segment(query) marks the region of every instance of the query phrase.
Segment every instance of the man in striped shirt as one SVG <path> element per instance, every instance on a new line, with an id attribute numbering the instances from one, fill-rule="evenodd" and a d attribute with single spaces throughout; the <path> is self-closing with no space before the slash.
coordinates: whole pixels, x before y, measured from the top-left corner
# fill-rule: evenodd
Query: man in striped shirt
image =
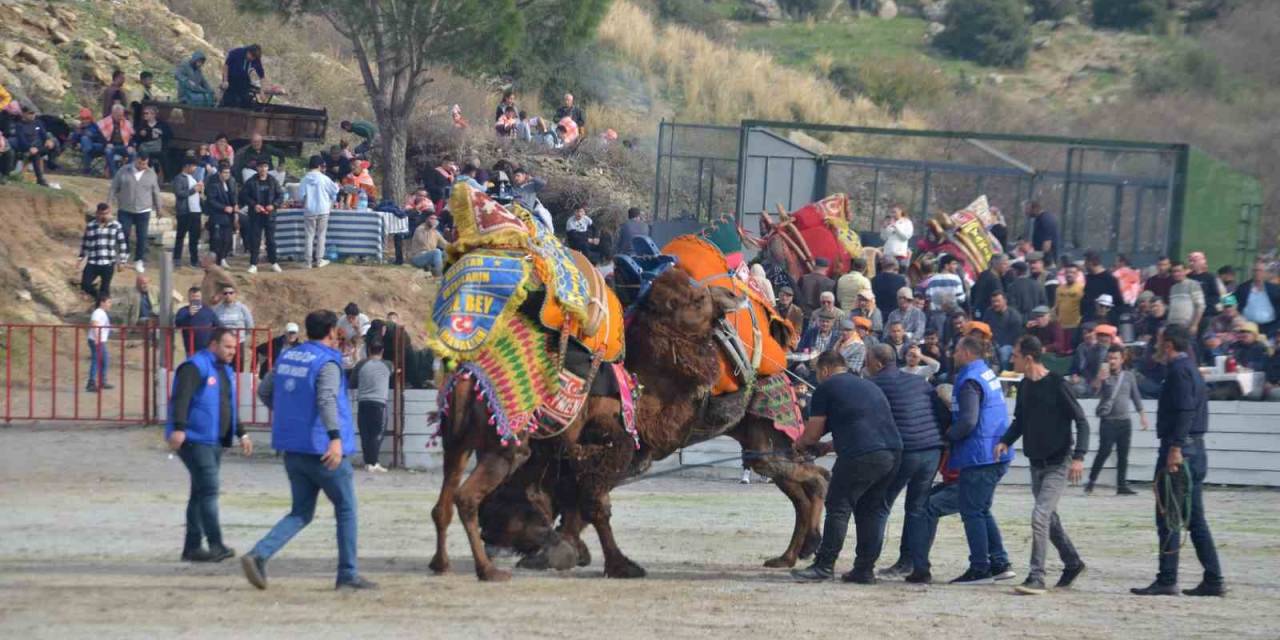
<path id="1" fill-rule="evenodd" d="M 966 300 L 966 287 L 963 279 L 959 274 L 960 262 L 953 256 L 944 254 L 939 261 L 938 272 L 929 277 L 924 286 L 928 298 L 932 308 L 942 309 L 947 298 L 952 299 L 957 307 L 963 307 Z"/>
<path id="2" fill-rule="evenodd" d="M 105 203 L 99 203 L 96 208 L 94 220 L 89 222 L 83 235 L 79 255 L 79 266 L 82 270 L 81 289 L 96 301 L 101 293 L 108 294 L 113 276 L 127 258 L 127 244 L 125 234 L 119 222 L 112 220 L 110 207 Z"/>

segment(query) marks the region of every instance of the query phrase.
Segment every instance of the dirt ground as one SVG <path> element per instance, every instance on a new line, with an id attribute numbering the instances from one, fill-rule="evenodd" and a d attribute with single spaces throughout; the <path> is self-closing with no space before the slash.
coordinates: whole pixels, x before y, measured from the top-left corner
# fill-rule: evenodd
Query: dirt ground
<path id="1" fill-rule="evenodd" d="M 188 478 L 179 460 L 168 458 L 155 429 L 43 425 L 0 428 L 0 638 L 301 637 L 595 637 L 604 632 L 617 639 L 658 637 L 830 637 L 844 629 L 859 637 L 912 638 L 961 630 L 970 638 L 1013 633 L 1027 638 L 1276 637 L 1280 630 L 1280 591 L 1272 582 L 1280 569 L 1280 492 L 1215 489 L 1208 496 L 1210 518 L 1232 590 L 1228 600 L 1180 598 L 1144 599 L 1128 596 L 1127 589 L 1150 581 L 1156 562 L 1150 498 L 1071 494 L 1062 504 L 1062 518 L 1091 568 L 1075 589 L 1038 598 L 1011 596 L 1009 586 L 962 588 L 884 582 L 876 586 L 794 584 L 784 571 L 763 569 L 760 562 L 782 550 L 791 525 L 790 505 L 773 487 L 667 476 L 629 485 L 614 494 L 615 528 L 628 555 L 649 569 L 649 577 L 634 582 L 603 579 L 595 537 L 587 538 L 596 557 L 593 566 L 559 574 L 517 572 L 510 584 L 477 583 L 459 524 L 449 531 L 455 573 L 439 578 L 426 569 L 435 540 L 428 515 L 440 477 L 423 473 L 358 474 L 361 570 L 383 586 L 378 592 L 334 594 L 332 587 L 336 555 L 331 510 L 324 501 L 314 523 L 270 563 L 271 589 L 262 593 L 247 585 L 236 562 L 201 567 L 178 562 Z M 229 454 L 223 468 L 222 522 L 227 543 L 244 552 L 289 508 L 288 488 L 279 462 L 266 454 L 248 460 Z M 1029 491 L 1010 485 L 998 493 L 996 512 L 1018 572 L 1023 574 L 1029 549 Z M 950 517 L 939 530 L 934 575 L 944 580 L 962 572 L 966 553 L 959 521 Z M 893 560 L 901 519 L 900 508 L 889 525 L 891 541 L 881 565 Z M 1193 553 L 1185 553 L 1185 587 L 1199 578 Z M 847 570 L 852 540 L 838 568 Z"/>

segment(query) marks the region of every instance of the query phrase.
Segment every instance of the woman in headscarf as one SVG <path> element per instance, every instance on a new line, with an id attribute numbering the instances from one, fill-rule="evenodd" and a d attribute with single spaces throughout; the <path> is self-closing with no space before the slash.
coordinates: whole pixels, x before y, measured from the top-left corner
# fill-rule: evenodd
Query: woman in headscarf
<path id="1" fill-rule="evenodd" d="M 759 262 L 750 266 L 750 275 L 748 280 L 748 284 L 759 293 L 765 297 L 771 306 L 776 305 L 776 298 L 772 284 L 767 276 L 763 266 Z"/>

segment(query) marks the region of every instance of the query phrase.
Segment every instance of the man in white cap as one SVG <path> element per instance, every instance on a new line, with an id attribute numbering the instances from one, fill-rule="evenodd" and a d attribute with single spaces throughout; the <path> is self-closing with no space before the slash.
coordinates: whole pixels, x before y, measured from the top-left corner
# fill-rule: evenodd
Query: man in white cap
<path id="1" fill-rule="evenodd" d="M 1095 307 L 1093 317 L 1101 319 L 1098 322 L 1103 322 L 1106 318 L 1110 318 L 1115 306 L 1115 301 L 1112 295 L 1108 294 L 1103 294 L 1098 296 L 1095 302 Z"/>
<path id="2" fill-rule="evenodd" d="M 914 296 L 911 288 L 907 286 L 898 288 L 897 295 L 897 308 L 890 312 L 885 324 L 887 337 L 887 328 L 895 323 L 901 323 L 906 332 L 906 340 L 909 345 L 919 342 L 923 337 L 926 328 L 927 320 L 923 312 L 914 305 Z"/>
<path id="3" fill-rule="evenodd" d="M 269 372 L 280 355 L 289 349 L 301 344 L 299 325 L 293 321 L 286 324 L 284 333 L 256 347 L 259 380 Z"/>

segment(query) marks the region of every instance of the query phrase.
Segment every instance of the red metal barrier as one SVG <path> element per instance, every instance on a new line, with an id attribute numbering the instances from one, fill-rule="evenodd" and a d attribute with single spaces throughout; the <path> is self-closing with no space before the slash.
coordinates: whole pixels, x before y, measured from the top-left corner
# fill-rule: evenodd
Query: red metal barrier
<path id="1" fill-rule="evenodd" d="M 0 413 L 6 423 L 17 421 L 81 421 L 141 424 L 164 422 L 175 370 L 195 349 L 197 340 L 208 335 L 210 328 L 112 327 L 106 341 L 97 341 L 97 328 L 89 325 L 1 324 L 0 334 L 3 338 L 3 407 Z M 278 353 L 269 329 L 240 330 L 236 336 L 241 342 L 233 367 L 240 373 L 236 402 L 243 409 L 240 421 L 257 428 L 270 424 L 270 410 L 253 400 L 256 396 L 260 370 L 271 368 Z M 89 389 L 88 372 L 105 368 L 105 374 L 98 374 Z M 69 336 L 73 345 L 65 345 Z M 98 362 L 91 362 L 96 352 Z"/>

